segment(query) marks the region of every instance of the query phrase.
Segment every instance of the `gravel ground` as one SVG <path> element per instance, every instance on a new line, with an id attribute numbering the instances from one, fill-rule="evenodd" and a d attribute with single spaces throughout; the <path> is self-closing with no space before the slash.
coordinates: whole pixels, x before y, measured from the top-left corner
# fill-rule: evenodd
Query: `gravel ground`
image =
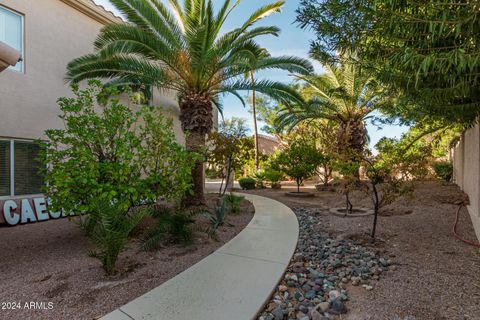
<path id="1" fill-rule="evenodd" d="M 94 246 L 78 227 L 72 222 L 65 219 L 10 228 L 0 228 L 0 250 L 1 254 L 0 271 L 1 278 L 0 289 L 0 319 L 16 320 L 61 319 L 95 319 L 117 308 L 152 289 L 186 269 L 214 251 L 241 231 L 253 217 L 254 208 L 247 200 L 242 205 L 242 213 L 238 215 L 229 215 L 227 221 L 234 225 L 233 227 L 223 226 L 218 231 L 218 242 L 210 239 L 201 233 L 196 232 L 194 245 L 186 247 L 178 245 L 170 245 L 155 252 L 144 252 L 139 250 L 138 239 L 133 239 L 128 250 L 121 255 L 117 265 L 122 273 L 111 278 L 105 275 L 98 260 L 90 258 L 87 254 Z M 30 302 L 39 303 L 31 308 L 25 308 L 25 302 L 30 307 Z M 197 218 L 197 225 L 207 223 L 201 218 Z M 20 303 L 20 309 L 11 310 Z"/>
<path id="2" fill-rule="evenodd" d="M 308 212 L 319 224 L 320 232 L 326 232 L 321 241 L 352 241 L 366 252 L 373 251 L 377 257 L 384 257 L 393 261 L 395 271 L 382 273 L 378 280 L 372 279 L 365 280 L 374 288 L 368 290 L 361 284 L 353 287 L 351 279 L 345 285 L 345 294 L 349 300 L 343 301 L 349 313 L 338 315 L 329 314 L 330 318 L 348 320 L 396 320 L 400 319 L 419 320 L 451 320 L 480 319 L 480 251 L 457 240 L 451 233 L 458 202 L 462 200 L 464 196 L 456 186 L 431 181 L 416 183 L 414 195 L 398 199 L 395 203 L 385 208 L 378 224 L 378 240 L 371 249 L 366 234 L 371 231 L 372 217 L 346 218 L 330 215 L 328 208 L 342 206 L 344 202 L 342 195 L 330 192 L 318 192 L 311 189 L 305 191 L 315 192 L 315 198 L 307 199 L 299 199 L 284 196 L 285 190 L 272 190 L 268 189 L 251 191 L 253 193 L 270 197 L 281 201 L 300 212 Z M 468 239 L 475 240 L 475 235 L 467 210 L 462 208 L 458 231 Z M 353 195 L 353 203 L 358 207 L 371 207 L 370 199 L 360 192 Z M 314 318 L 306 309 L 305 319 L 325 319 L 318 317 Z M 328 301 L 330 292 L 324 290 L 324 298 Z M 350 244 L 343 246 L 349 248 Z"/>

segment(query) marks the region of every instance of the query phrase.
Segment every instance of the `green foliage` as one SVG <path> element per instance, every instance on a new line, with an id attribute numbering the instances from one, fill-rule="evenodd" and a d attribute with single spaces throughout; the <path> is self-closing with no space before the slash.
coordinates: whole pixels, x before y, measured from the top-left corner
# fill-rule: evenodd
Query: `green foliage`
<path id="1" fill-rule="evenodd" d="M 264 189 L 265 187 L 265 182 L 266 178 L 265 173 L 263 170 L 259 170 L 254 173 L 254 178 L 256 181 L 256 188 L 260 189 Z"/>
<path id="2" fill-rule="evenodd" d="M 414 179 L 423 179 L 428 175 L 431 164 L 435 159 L 447 157 L 449 151 L 452 147 L 452 143 L 463 129 L 462 125 L 450 125 L 446 127 L 442 127 L 442 123 L 430 123 L 418 124 L 402 135 L 401 139 L 392 139 L 384 138 L 379 141 L 375 147 L 379 152 L 379 162 L 384 167 L 389 169 L 392 175 L 404 181 Z"/>
<path id="3" fill-rule="evenodd" d="M 425 179 L 428 174 L 429 165 L 432 158 L 432 148 L 430 144 L 418 143 L 413 145 L 406 149 L 406 141 L 389 138 L 382 138 L 375 147 L 379 152 L 379 163 L 385 168 L 389 168 L 392 176 L 397 177 L 401 180 L 406 181 L 414 179 L 420 180 Z"/>
<path id="4" fill-rule="evenodd" d="M 432 166 L 434 170 L 437 177 L 447 182 L 451 181 L 453 177 L 453 166 L 452 162 L 448 161 L 436 161 L 438 162 L 434 162 Z"/>
<path id="5" fill-rule="evenodd" d="M 272 187 L 278 187 L 279 183 L 283 180 L 284 176 L 284 173 L 279 170 L 277 170 L 273 168 L 266 168 L 264 171 L 265 180 L 266 180 L 269 182 Z"/>
<path id="6" fill-rule="evenodd" d="M 206 168 L 205 170 L 205 174 L 207 178 L 212 179 L 222 178 L 223 174 L 224 173 L 220 172 L 222 171 L 215 168 Z"/>
<path id="7" fill-rule="evenodd" d="M 256 185 L 256 179 L 249 177 L 245 177 L 238 180 L 241 188 L 244 190 L 248 190 L 255 189 Z"/>
<path id="8" fill-rule="evenodd" d="M 116 273 L 115 265 L 119 255 L 124 249 L 127 243 L 128 237 L 131 232 L 145 215 L 145 212 L 141 210 L 128 210 L 128 205 L 121 201 L 114 202 L 106 199 L 99 199 L 94 201 L 91 214 L 83 216 L 80 221 L 80 225 L 87 233 L 97 246 L 97 250 L 90 252 L 90 255 L 100 260 L 104 269 L 107 274 L 111 275 Z"/>
<path id="9" fill-rule="evenodd" d="M 364 122 L 371 113 L 385 105 L 390 105 L 392 101 L 391 95 L 369 74 L 350 61 L 355 56 L 345 53 L 339 57 L 339 61 L 334 62 L 324 62 L 325 73 L 319 75 L 305 76 L 297 76 L 299 80 L 305 81 L 305 85 L 300 91 L 306 102 L 302 104 L 288 105 L 281 110 L 276 121 L 278 126 L 291 129 L 304 122 L 309 127 L 313 120 L 322 125 L 318 129 L 330 127 L 330 132 L 335 131 L 336 134 L 329 143 L 334 144 L 338 152 L 350 152 L 354 150 L 361 155 L 369 139 Z M 324 120 L 322 124 L 319 120 Z"/>
<path id="10" fill-rule="evenodd" d="M 213 213 L 205 210 L 202 214 L 211 224 L 212 228 L 206 231 L 209 236 L 214 237 L 218 228 L 226 223 L 227 211 L 227 200 L 225 196 L 223 196 L 218 199 L 217 203 L 214 208 Z"/>
<path id="11" fill-rule="evenodd" d="M 245 137 L 249 134 L 250 130 L 246 124 L 247 120 L 243 118 L 233 117 L 232 118 L 221 121 L 219 125 L 218 132 L 225 136 L 235 138 L 241 138 Z"/>
<path id="12" fill-rule="evenodd" d="M 108 202 L 120 200 L 126 210 L 142 201 L 152 201 L 161 196 L 169 200 L 179 199 L 190 189 L 191 183 L 190 172 L 196 155 L 187 153 L 176 141 L 172 128 L 172 120 L 163 117 L 159 108 L 143 107 L 137 113 L 113 98 L 119 91 L 110 88 L 103 91 L 100 82 L 92 81 L 87 89 L 79 90 L 78 86 L 72 86 L 75 98 L 59 98 L 60 118 L 66 127 L 62 129 L 50 129 L 45 133 L 49 141 L 40 156 L 45 166 L 46 195 L 50 198 L 53 210 L 62 210 L 76 214 L 96 212 L 96 198 Z M 95 106 L 101 102 L 99 109 Z"/>
<path id="13" fill-rule="evenodd" d="M 225 195 L 225 200 L 229 207 L 229 212 L 233 214 L 239 214 L 240 212 L 240 205 L 245 198 L 246 197 L 236 195 L 232 193 Z"/>
<path id="14" fill-rule="evenodd" d="M 279 125 L 276 120 L 278 115 L 285 106 L 283 104 L 279 103 L 265 95 L 256 95 L 256 112 L 258 121 L 266 124 L 261 128 L 264 133 L 278 137 L 283 136 L 285 132 L 285 128 Z M 297 89 L 297 87 L 293 86 L 294 89 Z"/>
<path id="15" fill-rule="evenodd" d="M 224 179 L 227 177 L 229 167 L 236 174 L 242 174 L 242 170 L 251 163 L 254 163 L 254 142 L 252 137 L 247 137 L 248 130 L 245 125 L 244 120 L 240 118 L 234 118 L 223 121 L 220 126 L 219 132 L 209 132 L 208 139 L 209 148 L 207 152 L 207 161 L 210 167 L 218 172 L 220 177 Z"/>
<path id="16" fill-rule="evenodd" d="M 281 101 L 302 100 L 297 92 L 284 83 L 264 79 L 252 81 L 244 77 L 246 73 L 274 69 L 303 74 L 307 74 L 314 69 L 307 59 L 286 56 L 274 57 L 265 54 L 265 50 L 257 43 L 259 36 L 277 36 L 280 30 L 274 26 L 259 25 L 260 21 L 272 14 L 280 12 L 285 1 L 278 1 L 264 5 L 251 13 L 245 21 L 236 24 L 231 30 L 225 28 L 240 1 L 215 1 L 216 7 L 211 0 L 199 0 L 185 1 L 182 6 L 179 1 L 110 0 L 126 22 L 104 25 L 94 44 L 95 52 L 75 59 L 68 64 L 66 79 L 75 83 L 87 79 L 98 78 L 105 79 L 112 84 L 129 85 L 145 94 L 147 98 L 151 97 L 152 87 L 177 93 L 180 107 L 180 122 L 186 135 L 187 145 L 190 151 L 199 152 L 205 148 L 204 135 L 213 130 L 213 105 L 222 112 L 222 105 L 218 98 L 223 94 L 230 94 L 242 100 L 240 91 L 255 90 Z M 203 202 L 204 185 L 202 180 L 203 166 L 203 158 L 196 162 L 193 172 L 194 194 L 190 196 L 192 202 Z"/>
<path id="17" fill-rule="evenodd" d="M 298 193 L 301 184 L 304 180 L 312 176 L 315 172 L 317 168 L 323 161 L 323 155 L 314 146 L 307 144 L 296 142 L 294 142 L 284 151 L 278 154 L 275 161 L 282 172 L 296 180 Z"/>
<path id="18" fill-rule="evenodd" d="M 192 225 L 196 222 L 193 218 L 194 213 L 178 212 L 172 213 L 169 209 L 154 207 L 150 212 L 150 214 L 157 219 L 156 225 L 150 230 L 146 234 L 142 242 L 142 250 L 151 251 L 159 248 L 163 241 L 171 241 L 174 243 L 182 243 L 185 245 L 189 245 L 193 243 L 193 232 Z"/>
<path id="19" fill-rule="evenodd" d="M 302 0 L 298 13 L 298 21 L 303 28 L 313 28 L 317 38 L 311 45 L 311 53 L 325 60 L 332 59 L 331 53 L 348 51 L 356 52 L 362 67 L 368 69 L 394 92 L 401 92 L 401 102 L 389 110 L 392 115 L 399 116 L 408 121 L 422 122 L 426 119 L 436 119 L 447 123 L 462 123 L 471 122 L 477 117 L 480 105 L 480 94 L 478 88 L 480 81 L 480 36 L 480 26 L 479 21 L 480 9 L 478 1 L 437 0 L 425 1 L 410 0 L 402 1 L 370 0 Z"/>

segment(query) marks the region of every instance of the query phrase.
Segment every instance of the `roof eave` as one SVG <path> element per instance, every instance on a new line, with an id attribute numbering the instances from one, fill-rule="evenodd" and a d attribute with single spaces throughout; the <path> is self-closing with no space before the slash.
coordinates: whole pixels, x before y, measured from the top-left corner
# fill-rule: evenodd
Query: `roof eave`
<path id="1" fill-rule="evenodd" d="M 106 10 L 102 7 L 96 4 L 91 0 L 60 0 L 63 2 L 79 11 L 93 19 L 105 25 L 113 23 L 121 23 L 122 19 L 116 16 L 112 13 Z"/>

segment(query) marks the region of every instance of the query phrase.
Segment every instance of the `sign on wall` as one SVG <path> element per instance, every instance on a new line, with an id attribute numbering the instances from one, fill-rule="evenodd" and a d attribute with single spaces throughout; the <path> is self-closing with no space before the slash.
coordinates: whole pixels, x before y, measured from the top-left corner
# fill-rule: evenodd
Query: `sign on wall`
<path id="1" fill-rule="evenodd" d="M 23 224 L 41 222 L 53 219 L 57 219 L 68 216 L 62 212 L 55 212 L 48 209 L 48 201 L 42 196 L 38 196 L 36 197 L 29 197 L 1 200 L 0 201 L 0 226 L 14 226 Z"/>

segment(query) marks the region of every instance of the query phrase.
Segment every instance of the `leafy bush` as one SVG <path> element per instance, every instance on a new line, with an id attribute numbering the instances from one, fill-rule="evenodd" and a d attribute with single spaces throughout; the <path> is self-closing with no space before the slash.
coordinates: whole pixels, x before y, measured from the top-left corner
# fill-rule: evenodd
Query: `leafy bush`
<path id="1" fill-rule="evenodd" d="M 142 241 L 142 249 L 148 251 L 158 249 L 163 241 L 168 240 L 177 243 L 181 243 L 188 245 L 193 243 L 193 230 L 191 226 L 195 221 L 193 218 L 194 213 L 189 213 L 179 212 L 173 213 L 169 210 L 165 208 L 157 208 L 159 207 L 151 209 L 150 214 L 158 220 L 154 228 L 148 231 Z"/>
<path id="2" fill-rule="evenodd" d="M 244 190 L 248 190 L 255 189 L 256 185 L 256 180 L 253 178 L 250 177 L 240 178 L 239 181 L 240 187 Z"/>
<path id="3" fill-rule="evenodd" d="M 295 180 L 297 184 L 297 192 L 300 192 L 300 186 L 304 180 L 312 176 L 315 172 L 317 168 L 323 161 L 323 155 L 313 146 L 299 142 L 293 142 L 285 151 L 279 154 L 275 160 L 276 163 L 283 172 Z"/>
<path id="4" fill-rule="evenodd" d="M 90 238 L 96 243 L 97 250 L 90 252 L 90 256 L 97 258 L 102 262 L 102 265 L 107 274 L 111 275 L 116 273 L 115 264 L 120 253 L 124 250 L 130 233 L 138 224 L 145 215 L 145 212 L 141 210 L 128 210 L 128 204 L 119 201 L 115 202 L 101 200 L 96 200 L 93 204 L 94 210 L 92 214 L 83 216 L 80 222 L 80 226 L 88 231 Z"/>
<path id="5" fill-rule="evenodd" d="M 115 97 L 119 92 L 112 88 L 104 89 L 99 81 L 90 81 L 87 89 L 81 91 L 77 85 L 72 86 L 75 98 L 59 98 L 59 104 L 61 113 L 60 118 L 64 124 L 65 128 L 47 130 L 46 135 L 49 141 L 40 156 L 41 161 L 45 164 L 46 195 L 51 199 L 52 210 L 63 210 L 78 214 L 95 212 L 95 199 L 101 198 L 108 203 L 120 199 L 128 208 L 143 201 L 153 201 L 161 196 L 169 200 L 179 200 L 191 188 L 191 170 L 197 156 L 189 153 L 177 143 L 172 128 L 172 119 L 165 118 L 162 114 L 161 109 L 149 106 L 141 107 L 139 112 L 133 112 L 131 107 L 123 105 Z"/>
<path id="6" fill-rule="evenodd" d="M 449 161 L 439 161 L 432 164 L 433 168 L 437 177 L 445 181 L 449 182 L 452 180 L 453 176 L 453 164 Z"/>
<path id="7" fill-rule="evenodd" d="M 241 202 L 246 198 L 242 196 L 238 196 L 232 193 L 229 193 L 231 194 L 225 196 L 225 199 L 228 205 L 229 205 L 230 213 L 237 214 L 241 213 L 240 212 L 240 206 Z"/>
<path id="8" fill-rule="evenodd" d="M 276 170 L 271 168 L 267 168 L 264 172 L 265 178 L 271 185 L 272 187 L 275 185 L 279 184 L 282 180 L 284 176 L 283 172 L 279 171 L 281 170 Z"/>

